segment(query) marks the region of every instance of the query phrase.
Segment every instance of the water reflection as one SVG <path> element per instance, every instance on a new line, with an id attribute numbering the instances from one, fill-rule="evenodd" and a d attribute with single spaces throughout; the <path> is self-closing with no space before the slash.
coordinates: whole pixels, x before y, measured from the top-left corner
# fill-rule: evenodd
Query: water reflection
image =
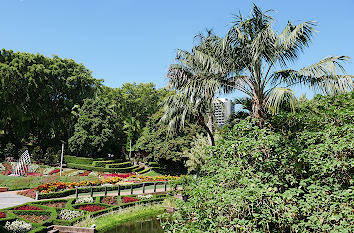
<path id="1" fill-rule="evenodd" d="M 107 233 L 162 233 L 164 232 L 161 226 L 160 227 L 160 222 L 155 218 L 153 219 L 148 219 L 150 220 L 131 222 L 123 224 L 111 229 L 111 230 L 104 232 Z"/>

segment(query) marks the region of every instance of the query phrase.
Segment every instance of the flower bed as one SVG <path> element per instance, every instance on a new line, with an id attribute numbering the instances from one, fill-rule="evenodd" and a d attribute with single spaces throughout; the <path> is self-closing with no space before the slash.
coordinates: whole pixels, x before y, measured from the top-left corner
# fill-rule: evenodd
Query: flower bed
<path id="1" fill-rule="evenodd" d="M 131 173 L 123 174 L 112 173 L 110 174 L 103 174 L 103 176 L 104 178 L 113 177 L 127 178 L 135 174 Z"/>
<path id="2" fill-rule="evenodd" d="M 0 212 L 0 220 L 2 218 L 6 218 L 6 214 L 4 212 Z"/>
<path id="3" fill-rule="evenodd" d="M 83 206 L 79 206 L 78 209 L 90 212 L 95 212 L 101 210 L 106 209 L 106 207 L 99 205 L 85 205 Z"/>
<path id="4" fill-rule="evenodd" d="M 26 176 L 42 176 L 42 174 L 37 172 L 30 172 L 26 173 Z"/>
<path id="5" fill-rule="evenodd" d="M 52 171 L 48 174 L 51 175 L 61 172 L 60 171 L 60 169 L 56 169 Z"/>
<path id="6" fill-rule="evenodd" d="M 118 202 L 116 197 L 112 196 L 108 196 L 104 197 L 101 201 L 101 203 L 107 204 L 110 205 L 116 205 Z"/>
<path id="7" fill-rule="evenodd" d="M 25 196 L 32 198 L 35 198 L 36 194 L 36 191 L 38 190 L 34 189 L 30 189 L 26 190 L 17 192 L 17 194 Z"/>
<path id="8" fill-rule="evenodd" d="M 74 210 L 72 210 L 65 209 L 61 210 L 58 214 L 58 217 L 59 219 L 69 221 L 82 216 L 85 215 L 82 212 Z"/>
<path id="9" fill-rule="evenodd" d="M 63 208 L 65 207 L 67 203 L 64 201 L 59 201 L 57 202 L 51 202 L 40 204 L 42 205 L 46 205 L 44 206 L 59 208 Z"/>
<path id="10" fill-rule="evenodd" d="M 26 205 L 22 205 L 24 206 L 15 207 L 14 210 L 45 210 L 41 208 L 36 206 Z"/>
<path id="11" fill-rule="evenodd" d="M 30 203 L 21 206 L 3 209 L 0 213 L 4 214 L 2 219 L 0 218 L 1 225 L 4 226 L 6 221 L 8 221 L 7 225 L 10 232 L 27 232 L 30 225 L 31 232 L 46 232 L 46 226 L 51 225 L 60 225 L 71 226 L 77 222 L 83 220 L 85 216 L 91 216 L 91 218 L 125 207 L 132 206 L 136 204 L 143 203 L 161 201 L 167 196 L 165 195 L 153 195 L 153 199 L 147 200 L 143 199 L 139 200 L 132 196 L 96 197 L 93 198 L 94 203 L 86 204 L 74 204 L 76 199 L 72 198 L 67 200 L 45 201 Z M 59 203 L 62 202 L 67 202 L 66 209 L 60 209 L 50 205 L 50 204 Z M 29 224 L 21 220 L 23 220 L 34 223 L 33 224 Z M 120 198 L 124 199 L 126 204 L 121 202 Z M 14 221 L 17 217 L 16 223 L 13 223 Z M 24 231 L 15 231 L 20 229 Z M 113 203 L 117 200 L 117 204 Z M 0 233 L 2 229 L 0 226 Z M 44 209 L 44 211 L 40 210 Z M 39 211 L 32 211 L 37 210 Z"/>
<path id="12" fill-rule="evenodd" d="M 79 174 L 79 176 L 87 176 L 93 171 L 86 171 L 84 172 Z"/>
<path id="13" fill-rule="evenodd" d="M 138 199 L 132 197 L 126 196 L 124 196 L 122 200 L 123 203 L 127 203 L 139 201 Z"/>
<path id="14" fill-rule="evenodd" d="M 26 214 L 24 215 L 19 215 L 19 217 L 20 217 L 34 223 L 40 223 L 45 221 L 49 219 L 51 217 L 47 215 L 40 215 L 30 214 Z"/>
<path id="15" fill-rule="evenodd" d="M 92 197 L 81 197 L 83 198 L 78 198 L 75 202 L 75 204 L 89 203 L 93 203 L 94 202 Z"/>
<path id="16" fill-rule="evenodd" d="M 24 221 L 18 220 L 16 220 L 12 222 L 7 221 L 4 227 L 7 230 L 11 232 L 20 233 L 25 233 L 31 230 L 32 228 L 32 224 L 28 223 L 27 223 Z"/>

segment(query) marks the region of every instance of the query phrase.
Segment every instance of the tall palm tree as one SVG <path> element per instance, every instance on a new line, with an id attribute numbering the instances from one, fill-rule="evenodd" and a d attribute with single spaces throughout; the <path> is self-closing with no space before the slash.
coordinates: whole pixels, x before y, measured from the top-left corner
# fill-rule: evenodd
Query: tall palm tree
<path id="1" fill-rule="evenodd" d="M 198 45 L 193 48 L 191 52 L 178 50 L 176 58 L 177 64 L 171 64 L 167 75 L 169 79 L 168 87 L 176 91 L 176 95 L 169 96 L 164 103 L 164 115 L 161 121 L 169 124 L 169 130 L 175 130 L 184 126 L 186 120 L 194 120 L 198 122 L 207 133 L 210 145 L 215 145 L 213 125 L 213 110 L 214 104 L 217 100 L 215 98 L 218 93 L 227 93 L 231 91 L 226 75 L 227 73 L 213 57 L 216 48 L 215 44 L 220 42 L 221 39 L 215 36 L 209 31 L 207 36 L 200 35 L 200 41 Z"/>
<path id="2" fill-rule="evenodd" d="M 228 70 L 228 75 L 229 85 L 246 94 L 252 99 L 252 113 L 254 117 L 258 119 L 261 126 L 263 125 L 268 113 L 277 113 L 281 104 L 286 101 L 293 110 L 295 99 L 294 92 L 289 87 L 297 84 L 309 86 L 317 91 L 321 91 L 327 93 L 335 93 L 347 91 L 353 88 L 353 76 L 345 74 L 345 71 L 341 63 L 347 61 L 350 57 L 342 56 L 329 56 L 310 66 L 296 70 L 287 68 L 289 64 L 299 58 L 299 54 L 311 43 L 311 39 L 314 33 L 315 22 L 310 21 L 294 25 L 289 21 L 281 33 L 278 33 L 272 28 L 274 19 L 268 15 L 268 11 L 264 13 L 254 4 L 250 18 L 243 18 L 242 15 L 237 16 L 235 21 L 221 42 L 215 44 L 214 55 L 209 63 L 215 62 L 224 69 Z M 281 67 L 282 70 L 275 71 L 275 67 Z"/>

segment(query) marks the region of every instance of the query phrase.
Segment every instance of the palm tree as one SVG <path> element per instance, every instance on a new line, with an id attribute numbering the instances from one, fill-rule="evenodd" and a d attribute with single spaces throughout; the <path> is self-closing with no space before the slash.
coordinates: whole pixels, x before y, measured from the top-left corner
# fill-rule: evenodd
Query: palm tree
<path id="1" fill-rule="evenodd" d="M 200 41 L 198 45 L 193 48 L 191 52 L 178 50 L 176 58 L 177 64 L 171 65 L 167 75 L 169 79 L 168 87 L 176 91 L 176 95 L 169 96 L 164 103 L 164 115 L 161 121 L 169 124 L 169 130 L 171 131 L 183 128 L 186 120 L 194 120 L 198 122 L 207 133 L 210 145 L 215 145 L 213 125 L 213 110 L 216 94 L 221 93 L 229 93 L 232 89 L 227 83 L 226 72 L 213 57 L 216 47 L 214 44 L 218 43 L 222 40 L 209 31 L 207 36 L 200 35 Z"/>
<path id="2" fill-rule="evenodd" d="M 260 127 L 263 125 L 268 113 L 277 113 L 281 104 L 285 102 L 289 103 L 290 107 L 294 109 L 295 96 L 293 91 L 289 87 L 295 85 L 305 85 L 310 87 L 317 91 L 321 91 L 327 93 L 337 93 L 347 91 L 353 88 L 353 76 L 345 74 L 345 71 L 341 63 L 349 60 L 349 57 L 343 56 L 329 56 L 310 66 L 297 70 L 287 68 L 289 63 L 292 63 L 299 58 L 299 54 L 311 43 L 311 39 L 314 33 L 315 22 L 310 21 L 295 25 L 290 22 L 285 27 L 282 32 L 278 34 L 272 27 L 274 19 L 266 13 L 270 11 L 263 13 L 255 4 L 249 18 L 243 18 L 242 15 L 237 16 L 235 21 L 223 40 L 213 44 L 215 53 L 211 60 L 205 61 L 211 63 L 215 62 L 223 71 L 227 69 L 228 75 L 229 85 L 249 96 L 252 100 L 252 115 L 259 120 Z M 281 70 L 275 71 L 276 66 L 283 68 Z M 343 74 L 337 74 L 339 70 Z"/>

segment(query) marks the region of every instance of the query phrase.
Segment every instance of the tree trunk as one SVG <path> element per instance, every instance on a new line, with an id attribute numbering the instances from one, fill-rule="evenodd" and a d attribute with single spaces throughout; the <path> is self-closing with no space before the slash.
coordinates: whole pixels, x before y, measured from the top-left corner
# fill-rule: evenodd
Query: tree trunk
<path id="1" fill-rule="evenodd" d="M 258 120 L 258 124 L 262 129 L 264 126 L 264 124 L 267 116 L 262 103 L 263 102 L 259 97 L 258 99 L 257 97 L 252 99 L 252 106 L 253 116 Z"/>
<path id="2" fill-rule="evenodd" d="M 213 131 L 213 127 L 212 129 L 213 123 L 213 113 L 209 113 L 207 114 L 208 118 L 208 122 L 206 124 L 203 116 L 200 115 L 198 121 L 199 123 L 207 133 L 208 141 L 211 146 L 215 146 L 215 141 Z"/>

